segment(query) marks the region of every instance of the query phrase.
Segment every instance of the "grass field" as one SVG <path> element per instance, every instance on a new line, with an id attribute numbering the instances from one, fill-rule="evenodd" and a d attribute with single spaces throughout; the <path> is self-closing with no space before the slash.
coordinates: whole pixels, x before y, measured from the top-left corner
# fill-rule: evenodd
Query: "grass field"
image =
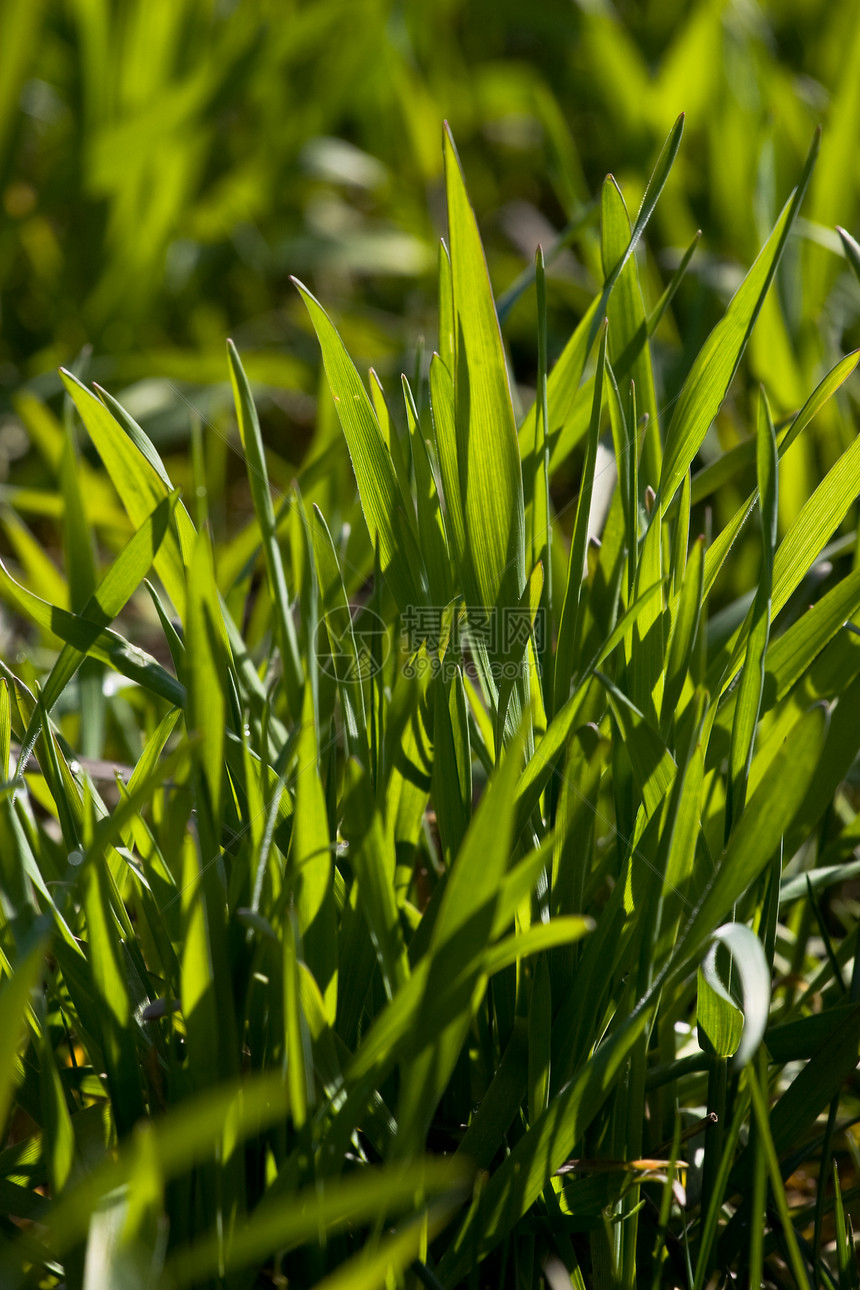
<path id="1" fill-rule="evenodd" d="M 452 4 L 420 13 L 383 4 L 277 6 L 80 4 L 2 11 L 11 71 L 0 94 L 3 230 L 0 759 L 0 1285 L 14 1287 L 546 1288 L 860 1285 L 852 1220 L 860 1211 L 860 857 L 860 438 L 856 435 L 860 284 L 854 144 L 860 112 L 860 41 L 854 6 L 545 7 L 532 18 Z"/>

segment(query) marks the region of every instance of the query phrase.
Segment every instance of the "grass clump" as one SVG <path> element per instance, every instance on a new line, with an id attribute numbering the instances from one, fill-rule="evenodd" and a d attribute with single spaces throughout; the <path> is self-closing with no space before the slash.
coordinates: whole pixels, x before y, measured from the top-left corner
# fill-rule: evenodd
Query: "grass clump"
<path id="1" fill-rule="evenodd" d="M 330 436 L 279 502 L 250 385 L 232 344 L 228 359 L 252 513 L 238 534 L 222 534 L 207 476 L 207 432 L 198 428 L 184 502 L 154 444 L 117 401 L 65 371 L 66 423 L 32 400 L 22 405 L 55 467 L 67 562 L 64 576 L 12 520 L 17 568 L 0 570 L 3 599 L 37 630 L 34 659 L 2 666 L 0 854 L 4 1285 L 704 1286 L 731 1273 L 757 1284 L 853 1285 L 855 1065 L 860 1027 L 856 901 L 845 881 L 856 876 L 860 573 L 855 562 L 860 439 L 852 438 L 782 535 L 777 520 L 788 451 L 854 371 L 857 354 L 838 359 L 795 414 L 774 423 L 767 389 L 734 448 L 700 467 L 703 442 L 728 393 L 794 227 L 815 161 L 818 141 L 763 248 L 683 379 L 669 412 L 658 403 L 651 342 L 687 263 L 648 309 L 636 254 L 681 144 L 681 117 L 664 145 L 634 222 L 611 176 L 600 194 L 603 283 L 549 371 L 543 254 L 519 288 L 535 287 L 537 380 L 533 407 L 516 410 L 482 245 L 450 133 L 444 138 L 449 237 L 439 256 L 439 350 L 397 398 L 362 380 L 323 305 L 300 283 L 359 490 L 342 485 Z M 731 482 L 746 499 L 717 531 L 698 536 L 710 497 Z M 729 554 L 744 530 L 757 531 L 755 585 L 740 587 Z M 555 485 L 571 461 L 579 473 L 572 499 Z M 78 453 L 79 420 L 102 464 Z M 114 775 L 103 750 L 128 762 Z"/>

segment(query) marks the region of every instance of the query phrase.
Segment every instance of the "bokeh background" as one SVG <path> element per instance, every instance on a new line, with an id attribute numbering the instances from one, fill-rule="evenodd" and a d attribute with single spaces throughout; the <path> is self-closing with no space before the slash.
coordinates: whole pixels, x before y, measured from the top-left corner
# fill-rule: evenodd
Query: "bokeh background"
<path id="1" fill-rule="evenodd" d="M 343 454 L 321 400 L 318 350 L 289 276 L 300 276 L 332 311 L 359 366 L 374 365 L 385 382 L 416 367 L 416 344 L 434 349 L 437 240 L 445 232 L 440 124 L 451 122 L 482 229 L 496 292 L 502 297 L 532 261 L 537 242 L 549 250 L 568 232 L 551 268 L 549 295 L 550 359 L 558 353 L 600 282 L 599 191 L 605 172 L 613 171 L 633 212 L 676 114 L 687 112 L 681 154 L 639 254 L 651 306 L 698 227 L 704 234 L 687 276 L 653 343 L 659 396 L 667 405 L 796 182 L 815 127 L 823 125 L 822 152 L 804 212 L 727 410 L 705 453 L 728 448 L 755 423 L 748 414 L 759 380 L 782 417 L 798 406 L 837 355 L 859 343 L 860 289 L 843 260 L 835 223 L 857 234 L 860 118 L 860 6 L 853 0 L 644 0 L 431 0 L 8 0 L 0 6 L 0 305 L 0 471 L 4 500 L 47 543 L 37 492 L 53 485 L 50 426 L 35 400 L 60 413 L 58 364 L 105 384 L 138 417 L 162 452 L 185 454 L 196 411 L 213 428 L 206 469 L 229 490 L 235 475 L 224 341 L 234 336 L 258 395 L 275 478 L 284 485 L 321 450 Z M 844 399 L 796 449 L 783 474 L 782 519 L 788 520 L 850 434 Z M 526 290 L 509 312 L 505 333 L 525 404 L 536 365 L 535 293 Z"/>

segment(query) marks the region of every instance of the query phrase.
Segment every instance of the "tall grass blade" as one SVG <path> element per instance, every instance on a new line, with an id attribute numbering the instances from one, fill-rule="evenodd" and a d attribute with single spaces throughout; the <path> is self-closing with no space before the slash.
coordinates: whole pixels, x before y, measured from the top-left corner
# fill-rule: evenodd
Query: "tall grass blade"
<path id="1" fill-rule="evenodd" d="M 227 350 L 239 430 L 246 458 L 251 495 L 258 522 L 271 598 L 291 710 L 295 713 L 299 712 L 300 696 L 303 683 L 289 597 L 278 538 L 259 419 L 250 386 L 233 341 L 228 341 Z"/>
<path id="2" fill-rule="evenodd" d="M 455 399 L 460 493 L 464 517 L 467 590 L 471 604 L 492 610 L 517 604 L 525 584 L 525 549 L 523 488 L 507 368 L 485 259 L 453 139 L 446 129 L 444 144 L 455 327 Z"/>
<path id="3" fill-rule="evenodd" d="M 685 382 L 668 429 L 659 492 L 659 512 L 665 513 L 693 460 L 728 390 L 772 281 L 807 188 L 818 152 L 820 129 L 815 136 L 797 187 L 784 208 L 774 229 L 751 269 L 735 294 L 724 317 L 713 330 L 701 350 Z"/>
<path id="4" fill-rule="evenodd" d="M 139 527 L 162 499 L 171 493 L 172 485 L 159 458 L 141 431 L 134 440 L 104 403 L 94 396 L 69 372 L 62 370 L 61 375 L 65 388 L 71 397 L 134 526 Z M 195 529 L 182 503 L 176 509 L 176 528 L 168 533 L 158 554 L 156 570 L 181 619 L 185 612 L 185 570 L 194 543 Z"/>
<path id="5" fill-rule="evenodd" d="M 419 566 L 413 570 L 406 553 L 404 541 L 396 522 L 398 512 L 414 540 L 413 521 L 399 506 L 399 487 L 390 452 L 384 440 L 369 396 L 332 323 L 320 304 L 302 284 L 294 280 L 307 308 L 321 347 L 327 375 L 354 469 L 363 512 L 372 544 L 378 544 L 384 574 L 400 610 L 425 602 L 423 569 Z"/>
<path id="6" fill-rule="evenodd" d="M 580 485 L 568 564 L 567 583 L 561 612 L 553 684 L 553 706 L 550 712 L 550 717 L 567 701 L 577 662 L 584 581 L 589 516 L 590 512 L 603 400 L 603 383 L 606 364 L 608 326 L 604 323 L 598 356 L 587 451 Z"/>
<path id="7" fill-rule="evenodd" d="M 765 676 L 765 658 L 770 634 L 771 598 L 778 515 L 778 469 L 775 431 L 765 393 L 762 388 L 759 408 L 757 461 L 762 541 L 762 558 L 733 723 L 726 805 L 726 838 L 730 834 L 733 822 L 743 810 L 756 730 L 760 713 Z"/>

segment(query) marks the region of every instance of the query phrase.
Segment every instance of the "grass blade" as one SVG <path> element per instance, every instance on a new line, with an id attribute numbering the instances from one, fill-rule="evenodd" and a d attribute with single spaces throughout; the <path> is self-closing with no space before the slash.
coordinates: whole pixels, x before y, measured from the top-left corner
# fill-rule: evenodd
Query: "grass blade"
<path id="1" fill-rule="evenodd" d="M 790 824 L 801 803 L 806 787 L 819 760 L 828 725 L 828 714 L 823 705 L 816 705 L 805 714 L 774 758 L 764 778 L 750 798 L 745 811 L 738 823 L 714 877 L 709 883 L 681 939 L 677 954 L 693 954 L 712 928 L 724 919 L 736 901 L 764 868 Z"/>
<path id="2" fill-rule="evenodd" d="M 580 624 L 589 518 L 600 427 L 603 395 L 603 381 L 606 364 L 608 325 L 604 323 L 598 356 L 587 451 L 579 491 L 568 565 L 567 584 L 561 614 L 553 680 L 551 716 L 567 701 L 577 661 L 578 635 L 581 629 Z"/>
<path id="3" fill-rule="evenodd" d="M 608 306 L 609 328 L 609 352 L 613 368 L 635 383 L 639 413 L 648 417 L 648 423 L 642 448 L 641 475 L 643 485 L 655 486 L 659 478 L 660 454 L 658 411 L 647 331 L 645 309 L 636 261 L 628 249 L 633 242 L 627 210 L 621 191 L 613 177 L 608 175 L 602 187 L 602 254 L 604 273 L 607 281 L 616 280 Z M 638 454 L 639 446 L 634 423 L 633 451 Z M 617 263 L 624 265 L 620 271 L 613 272 Z M 679 118 L 678 144 L 682 122 Z"/>
<path id="4" fill-rule="evenodd" d="M 318 745 L 310 686 L 305 686 L 301 732 L 298 740 L 295 782 L 295 812 L 287 875 L 295 885 L 295 906 L 303 958 L 311 971 L 323 996 L 326 1019 L 333 1026 L 337 1008 L 337 927 L 334 902 L 333 863 L 323 787 L 318 771 Z"/>
<path id="5" fill-rule="evenodd" d="M 271 599 L 277 627 L 278 640 L 284 665 L 285 680 L 291 712 L 296 713 L 300 710 L 300 698 L 303 682 L 289 598 L 277 534 L 274 510 L 268 480 L 268 474 L 259 420 L 249 383 L 234 343 L 228 340 L 227 346 L 232 385 L 240 434 L 246 458 L 251 494 L 260 532 Z"/>
<path id="6" fill-rule="evenodd" d="M 860 436 L 858 436 L 839 459 L 805 504 L 777 550 L 773 561 L 772 618 L 782 610 L 828 540 L 846 517 L 860 492 Z M 751 621 L 749 616 L 724 652 L 732 648 L 723 683 L 725 689 L 740 667 L 746 651 Z"/>
<path id="7" fill-rule="evenodd" d="M 464 519 L 466 589 L 472 605 L 492 610 L 518 603 L 526 581 L 523 489 L 514 415 L 502 342 L 486 264 L 474 214 L 467 196 L 462 171 L 450 131 L 445 131 L 444 145 L 455 325 L 455 372 L 454 376 L 459 478 Z"/>
<path id="8" fill-rule="evenodd" d="M 797 188 L 787 203 L 770 237 L 732 300 L 724 317 L 713 330 L 701 350 L 684 384 L 668 430 L 659 491 L 659 513 L 665 513 L 693 460 L 728 390 L 778 265 L 807 188 L 817 155 L 821 130 L 815 136 Z"/>
<path id="9" fill-rule="evenodd" d="M 860 351 L 856 351 L 842 358 L 819 384 L 795 417 L 787 431 L 779 438 L 778 449 L 780 459 L 821 409 L 856 368 Z M 704 594 L 706 598 L 732 546 L 758 500 L 758 492 L 756 488 L 709 548 L 706 556 Z M 710 490 L 711 468 L 707 468 L 693 479 L 693 503 L 701 500 Z M 749 440 L 749 456 L 751 460 L 757 451 L 755 441 Z M 746 451 L 747 445 L 741 445 Z"/>
<path id="10" fill-rule="evenodd" d="M 159 457 L 138 426 L 136 439 L 131 437 L 126 426 L 120 423 L 107 407 L 69 372 L 61 370 L 61 377 L 108 472 L 134 526 L 139 527 L 160 501 L 173 490 Z M 184 621 L 185 603 L 185 565 L 190 556 L 196 531 L 182 503 L 177 507 L 175 528 L 168 533 L 159 551 L 155 568 L 180 617 Z"/>
<path id="11" fill-rule="evenodd" d="M 418 547 L 412 518 L 403 512 L 399 502 L 400 491 L 390 452 L 384 441 L 370 398 L 333 324 L 317 300 L 297 279 L 292 279 L 306 305 L 320 344 L 327 375 L 353 465 L 364 515 L 372 545 L 378 546 L 383 572 L 400 609 L 424 603 L 424 573 L 420 565 L 413 572 L 396 519 L 399 513 L 411 534 L 416 551 Z"/>
<path id="12" fill-rule="evenodd" d="M 458 454 L 453 377 L 439 355 L 433 354 L 430 366 L 430 406 L 443 489 L 443 500 L 446 525 L 455 572 L 461 573 L 464 564 L 466 544 L 464 515 Z"/>
<path id="13" fill-rule="evenodd" d="M 776 437 L 766 396 L 762 389 L 759 407 L 757 460 L 762 539 L 762 558 L 758 585 L 753 606 L 745 659 L 741 676 L 733 723 L 727 791 L 725 832 L 728 839 L 733 821 L 743 810 L 756 730 L 760 714 L 765 676 L 765 658 L 770 634 L 772 586 L 778 515 L 778 477 Z"/>
<path id="14" fill-rule="evenodd" d="M 45 938 L 39 935 L 28 945 L 22 945 L 10 976 L 3 983 L 0 993 L 0 1124 L 6 1125 L 20 1073 L 17 1057 L 22 1038 L 27 1027 L 27 1014 L 30 1007 L 30 997 L 42 974 L 46 944 Z"/>

